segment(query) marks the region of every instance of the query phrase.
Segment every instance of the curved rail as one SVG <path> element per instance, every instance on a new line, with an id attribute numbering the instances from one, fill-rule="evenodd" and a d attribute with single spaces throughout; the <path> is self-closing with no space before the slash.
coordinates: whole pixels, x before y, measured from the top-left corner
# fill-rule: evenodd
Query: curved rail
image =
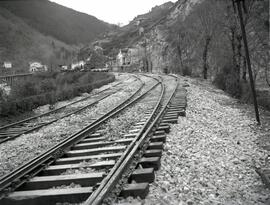
<path id="1" fill-rule="evenodd" d="M 157 125 L 160 121 L 169 103 L 175 94 L 178 87 L 178 80 L 176 77 L 177 84 L 173 92 L 166 103 L 164 105 L 161 109 L 162 102 L 165 92 L 165 86 L 162 87 L 162 93 L 156 106 L 151 115 L 143 127 L 126 150 L 119 160 L 115 166 L 110 172 L 108 176 L 103 180 L 101 184 L 95 192 L 88 198 L 84 204 L 91 205 L 97 205 L 102 203 L 118 182 L 125 170 L 127 169 L 135 155 L 138 150 L 141 149 L 144 144 L 147 140 L 147 138 L 153 131 Z"/>
<path id="2" fill-rule="evenodd" d="M 0 127 L 0 144 L 5 142 L 16 138 L 23 134 L 26 134 L 37 130 L 43 127 L 53 123 L 59 120 L 70 116 L 74 114 L 76 114 L 86 109 L 95 105 L 101 101 L 102 100 L 116 93 L 118 91 L 114 91 L 105 95 L 91 103 L 79 108 L 74 111 L 68 113 L 55 119 L 51 120 L 47 122 L 41 122 L 37 124 L 36 123 L 33 127 L 29 126 L 24 126 L 26 122 L 26 124 L 41 117 L 48 116 L 54 113 L 61 111 L 66 108 L 77 103 L 87 100 L 93 97 L 94 96 L 89 96 L 84 98 L 68 104 L 60 107 L 51 111 L 40 114 L 14 123 Z M 97 93 L 95 93 L 95 95 L 103 93 L 106 91 L 109 91 L 112 87 L 116 87 L 118 85 L 122 83 L 123 82 L 119 82 L 111 87 L 103 90 Z M 136 76 L 134 75 L 135 79 L 141 81 L 141 84 L 143 84 L 141 80 Z"/>
<path id="3" fill-rule="evenodd" d="M 153 89 L 161 83 L 159 81 L 147 91 L 141 95 L 132 100 L 131 99 L 141 91 L 142 87 L 138 88 L 135 93 L 126 100 L 118 105 L 101 117 L 84 128 L 76 133 L 65 139 L 58 144 L 42 154 L 8 174 L 0 179 L 0 191 L 5 193 L 5 189 L 9 187 L 10 188 L 15 189 L 24 183 L 29 178 L 35 175 L 41 171 L 49 164 L 53 163 L 56 159 L 63 155 L 64 151 L 70 149 L 73 145 L 77 143 L 87 135 L 95 131 L 101 124 L 105 122 L 112 117 L 118 114 L 126 108 L 134 104 L 139 100 L 146 96 Z"/>

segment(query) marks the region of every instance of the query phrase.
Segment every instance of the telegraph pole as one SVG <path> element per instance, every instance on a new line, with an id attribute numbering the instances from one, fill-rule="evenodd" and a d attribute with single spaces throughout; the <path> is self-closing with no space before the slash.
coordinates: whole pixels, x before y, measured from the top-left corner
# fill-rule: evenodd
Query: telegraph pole
<path id="1" fill-rule="evenodd" d="M 257 102 L 256 91 L 253 78 L 253 74 L 252 72 L 250 58 L 248 46 L 246 34 L 245 27 L 243 20 L 242 8 L 243 8 L 245 12 L 245 0 L 232 0 L 236 2 L 237 6 L 238 13 L 241 29 L 243 40 L 245 51 L 246 60 L 249 74 L 250 84 L 252 92 L 254 106 L 256 117 L 256 119 L 259 126 L 260 124 L 260 120 L 258 106 Z"/>

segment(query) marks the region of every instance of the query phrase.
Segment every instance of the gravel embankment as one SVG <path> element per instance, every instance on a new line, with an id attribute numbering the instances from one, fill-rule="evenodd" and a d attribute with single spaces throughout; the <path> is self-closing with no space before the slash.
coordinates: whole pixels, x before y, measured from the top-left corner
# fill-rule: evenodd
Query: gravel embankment
<path id="1" fill-rule="evenodd" d="M 215 88 L 207 83 L 200 82 L 198 87 L 198 81 L 189 79 L 188 98 L 187 117 L 180 117 L 178 123 L 172 126 L 171 132 L 167 137 L 167 141 L 163 152 L 161 169 L 156 172 L 156 180 L 150 187 L 150 193 L 146 200 L 130 199 L 122 201 L 126 204 L 181 205 L 213 204 L 232 205 L 257 205 L 270 204 L 270 196 L 269 191 L 263 185 L 259 177 L 255 171 L 255 167 L 265 166 L 265 162 L 267 158 L 267 152 L 258 146 L 258 140 L 263 136 L 269 135 L 270 123 L 264 121 L 264 126 L 258 127 L 254 119 L 254 115 L 250 115 L 253 111 L 252 106 L 242 105 L 222 91 Z M 260 111 L 264 115 L 270 115 L 270 113 L 265 111 Z"/>
<path id="2" fill-rule="evenodd" d="M 157 88 L 153 91 L 151 92 L 155 94 L 156 95 L 149 95 L 147 96 L 142 100 L 137 103 L 132 107 L 128 109 L 123 113 L 119 116 L 110 120 L 104 125 L 102 127 L 104 130 L 103 135 L 109 140 L 115 140 L 122 139 L 125 134 L 127 134 L 130 129 L 145 116 L 145 112 L 153 110 L 153 106 L 155 106 L 155 103 L 150 102 L 153 101 L 158 100 L 159 95 L 158 95 L 160 88 Z"/>
<path id="3" fill-rule="evenodd" d="M 115 94 L 103 100 L 94 107 L 84 110 L 84 112 L 64 118 L 48 126 L 46 126 L 37 131 L 38 132 L 23 135 L 13 140 L 0 144 L 0 177 L 6 174 L 22 164 L 48 149 L 65 138 L 78 131 L 87 125 L 95 118 L 108 111 L 117 105 L 133 93 L 139 87 L 139 82 L 135 82 L 137 83 L 127 84 L 122 91 Z"/>

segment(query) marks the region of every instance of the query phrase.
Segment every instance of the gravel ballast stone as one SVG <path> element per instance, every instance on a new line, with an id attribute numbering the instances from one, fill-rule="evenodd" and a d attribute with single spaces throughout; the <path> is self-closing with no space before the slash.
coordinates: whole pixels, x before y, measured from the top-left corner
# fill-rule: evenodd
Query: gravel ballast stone
<path id="1" fill-rule="evenodd" d="M 269 121 L 264 121 L 264 127 L 256 125 L 254 118 L 253 109 L 251 105 L 240 104 L 237 100 L 229 96 L 221 90 L 217 89 L 208 82 L 185 78 L 189 87 L 186 87 L 188 94 L 187 98 L 188 106 L 186 112 L 186 117 L 179 117 L 178 124 L 171 125 L 171 132 L 167 135 L 167 139 L 161 161 L 161 169 L 155 172 L 156 176 L 155 182 L 150 185 L 150 191 L 148 196 L 144 200 L 131 198 L 119 200 L 116 204 L 121 204 L 174 205 L 195 205 L 199 204 L 208 205 L 266 205 L 270 204 L 270 192 L 263 184 L 259 176 L 255 171 L 257 167 L 265 167 L 269 153 L 260 147 L 258 141 L 263 136 L 270 134 L 269 127 Z M 269 112 L 261 110 L 262 118 L 266 115 L 270 116 Z"/>

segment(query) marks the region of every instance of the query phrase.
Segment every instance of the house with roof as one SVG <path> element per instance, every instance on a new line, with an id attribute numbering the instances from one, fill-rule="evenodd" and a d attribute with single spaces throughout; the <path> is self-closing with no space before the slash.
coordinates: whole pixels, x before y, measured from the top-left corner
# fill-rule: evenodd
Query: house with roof
<path id="1" fill-rule="evenodd" d="M 11 69 L 12 67 L 12 63 L 9 61 L 4 61 L 3 64 L 3 68 L 7 69 Z"/>
<path id="2" fill-rule="evenodd" d="M 44 72 L 48 71 L 48 70 L 47 66 L 42 64 L 43 63 L 37 62 L 30 62 L 29 65 L 29 71 L 32 72 Z"/>

